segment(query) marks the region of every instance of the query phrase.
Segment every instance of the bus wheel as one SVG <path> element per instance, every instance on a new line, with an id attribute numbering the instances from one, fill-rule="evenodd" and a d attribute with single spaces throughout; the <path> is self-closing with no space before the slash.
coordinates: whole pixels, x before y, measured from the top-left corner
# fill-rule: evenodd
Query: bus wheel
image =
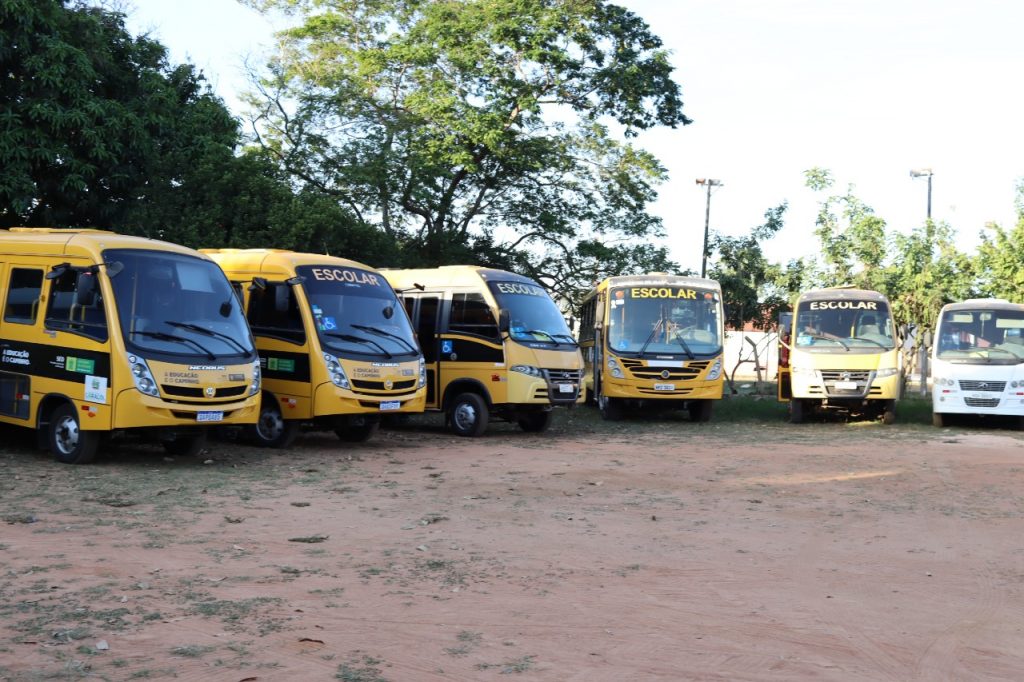
<path id="1" fill-rule="evenodd" d="M 806 414 L 807 410 L 806 405 L 803 400 L 794 398 L 790 400 L 789 422 L 795 424 L 802 423 L 806 418 Z"/>
<path id="2" fill-rule="evenodd" d="M 378 419 L 365 417 L 361 418 L 353 415 L 344 425 L 340 425 L 335 428 L 335 433 L 339 439 L 345 442 L 366 442 L 378 431 L 380 423 Z"/>
<path id="3" fill-rule="evenodd" d="M 163 442 L 163 446 L 166 452 L 170 455 L 184 457 L 194 457 L 199 455 L 207 445 L 207 432 L 204 430 L 195 434 L 181 435 L 171 440 Z"/>
<path id="4" fill-rule="evenodd" d="M 518 423 L 524 432 L 540 433 L 546 431 L 550 425 L 552 420 L 552 411 L 541 411 L 528 413 L 522 416 L 518 421 Z"/>
<path id="5" fill-rule="evenodd" d="M 688 407 L 691 421 L 701 423 L 710 421 L 712 414 L 713 406 L 713 402 L 707 398 L 703 400 L 694 400 L 689 402 Z"/>
<path id="6" fill-rule="evenodd" d="M 618 399 L 612 398 L 599 393 L 597 401 L 599 409 L 603 419 L 610 421 L 620 421 L 623 417 L 623 410 L 621 404 Z"/>
<path id="7" fill-rule="evenodd" d="M 883 424 L 888 425 L 895 423 L 896 417 L 896 404 L 895 400 L 886 400 L 883 405 L 882 418 Z"/>
<path id="8" fill-rule="evenodd" d="M 298 435 L 299 427 L 298 420 L 285 420 L 275 400 L 263 399 L 257 424 L 246 428 L 249 440 L 257 446 L 275 448 L 285 448 L 290 446 Z"/>
<path id="9" fill-rule="evenodd" d="M 932 418 L 932 422 L 933 426 L 940 428 L 946 426 L 945 419 L 943 413 L 933 412 Z M 1024 425 L 1024 420 L 1022 420 L 1022 425 Z"/>
<path id="10" fill-rule="evenodd" d="M 489 415 L 486 403 L 480 395 L 468 392 L 457 395 L 453 400 L 449 408 L 449 419 L 453 432 L 458 435 L 466 437 L 476 437 L 482 435 L 488 426 Z"/>
<path id="11" fill-rule="evenodd" d="M 100 432 L 81 430 L 77 413 L 73 405 L 63 404 L 54 411 L 50 418 L 48 432 L 48 447 L 55 460 L 68 464 L 86 464 L 92 462 L 95 458 L 100 440 Z"/>

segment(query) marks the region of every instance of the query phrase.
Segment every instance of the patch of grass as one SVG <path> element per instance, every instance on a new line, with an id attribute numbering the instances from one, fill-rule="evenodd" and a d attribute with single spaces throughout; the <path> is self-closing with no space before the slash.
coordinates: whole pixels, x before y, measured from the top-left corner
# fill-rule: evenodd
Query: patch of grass
<path id="1" fill-rule="evenodd" d="M 215 650 L 215 647 L 210 646 L 192 645 L 184 645 L 171 648 L 171 653 L 176 656 L 192 658 L 199 658 Z"/>
<path id="2" fill-rule="evenodd" d="M 445 653 L 457 657 L 467 655 L 475 649 L 482 641 L 482 635 L 476 632 L 465 630 L 458 633 L 457 638 L 460 643 L 458 646 L 444 649 Z"/>
<path id="3" fill-rule="evenodd" d="M 532 667 L 536 656 L 528 655 L 498 664 L 481 663 L 476 665 L 477 670 L 486 670 L 494 668 L 501 668 L 500 674 L 520 674 L 529 671 Z"/>
<path id="4" fill-rule="evenodd" d="M 357 655 L 354 660 L 340 664 L 335 678 L 347 682 L 388 682 L 378 666 L 383 661 L 368 655 Z"/>

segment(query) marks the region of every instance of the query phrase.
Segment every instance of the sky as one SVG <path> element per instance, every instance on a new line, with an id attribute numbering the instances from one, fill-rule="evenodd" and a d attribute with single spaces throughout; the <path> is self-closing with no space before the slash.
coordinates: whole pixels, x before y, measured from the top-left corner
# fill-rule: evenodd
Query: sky
<path id="1" fill-rule="evenodd" d="M 775 263 L 815 254 L 814 222 L 822 196 L 804 187 L 804 171 L 814 167 L 828 168 L 837 182 L 832 193 L 845 193 L 847 186 L 894 229 L 906 232 L 926 221 L 928 179 L 910 177 L 912 168 L 932 170 L 932 218 L 954 226 L 961 249 L 973 252 L 980 232 L 991 221 L 1010 228 L 1016 221 L 1014 188 L 1024 176 L 1024 91 L 1017 82 L 1024 71 L 1024 44 L 1017 35 L 1024 22 L 1024 3 L 994 0 L 618 0 L 621 4 L 645 19 L 670 52 L 690 126 L 646 131 L 634 142 L 659 157 L 670 175 L 651 211 L 663 219 L 671 256 L 684 267 L 700 272 L 706 210 L 711 231 L 736 237 L 763 223 L 766 210 L 788 202 L 784 228 L 764 249 Z M 238 94 L 246 89 L 245 63 L 259 64 L 273 45 L 273 31 L 283 26 L 232 0 L 135 0 L 128 5 L 128 29 L 134 33 L 146 32 L 169 48 L 172 61 L 195 63 L 235 114 L 244 114 Z M 697 178 L 721 180 L 709 198 Z"/>

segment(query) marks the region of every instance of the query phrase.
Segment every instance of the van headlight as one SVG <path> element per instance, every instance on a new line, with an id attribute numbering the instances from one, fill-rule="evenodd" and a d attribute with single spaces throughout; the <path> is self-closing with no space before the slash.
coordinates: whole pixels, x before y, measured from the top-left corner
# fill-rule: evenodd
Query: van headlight
<path id="1" fill-rule="evenodd" d="M 129 355 L 128 359 L 131 369 L 132 376 L 137 390 L 146 395 L 159 397 L 159 391 L 154 378 L 144 359 L 133 355 Z"/>
<path id="2" fill-rule="evenodd" d="M 898 369 L 894 367 L 887 368 L 882 368 L 876 371 L 876 378 L 885 378 L 896 375 L 898 373 Z"/>
<path id="3" fill-rule="evenodd" d="M 426 384 L 426 380 L 425 361 L 423 357 L 420 357 L 419 362 L 419 376 L 418 387 L 423 388 Z"/>
<path id="4" fill-rule="evenodd" d="M 330 354 L 324 353 L 323 355 L 326 365 L 327 370 L 330 376 L 332 383 L 337 386 L 344 389 L 350 389 L 351 387 L 349 380 L 337 358 Z"/>
<path id="5" fill-rule="evenodd" d="M 258 355 L 252 364 L 252 382 L 249 388 L 249 396 L 255 395 L 260 392 L 261 384 L 261 361 Z"/>
<path id="6" fill-rule="evenodd" d="M 543 375 L 540 369 L 534 366 L 519 364 L 510 367 L 510 370 L 516 372 L 539 378 L 543 376 Z"/>
<path id="7" fill-rule="evenodd" d="M 607 361 L 607 365 L 610 371 L 611 375 L 615 378 L 624 378 L 624 374 L 623 371 L 619 365 L 618 361 L 614 358 L 609 357 Z"/>
<path id="8" fill-rule="evenodd" d="M 721 373 L 722 366 L 721 359 L 717 359 L 712 366 L 705 380 L 716 380 L 720 377 Z"/>

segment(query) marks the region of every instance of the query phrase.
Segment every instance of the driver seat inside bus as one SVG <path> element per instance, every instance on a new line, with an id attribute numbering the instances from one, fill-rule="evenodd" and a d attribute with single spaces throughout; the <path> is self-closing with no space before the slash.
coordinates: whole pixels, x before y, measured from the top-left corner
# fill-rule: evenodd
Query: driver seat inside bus
<path id="1" fill-rule="evenodd" d="M 875 316 L 871 314 L 865 314 L 860 319 L 858 325 L 857 336 L 865 337 L 882 335 Z"/>

